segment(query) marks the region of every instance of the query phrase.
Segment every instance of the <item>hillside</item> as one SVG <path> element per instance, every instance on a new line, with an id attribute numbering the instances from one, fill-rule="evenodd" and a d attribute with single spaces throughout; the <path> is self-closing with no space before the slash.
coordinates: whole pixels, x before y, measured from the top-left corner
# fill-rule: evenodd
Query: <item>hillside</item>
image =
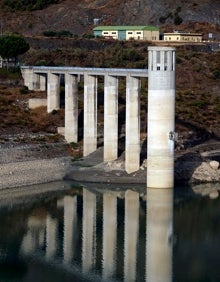
<path id="1" fill-rule="evenodd" d="M 205 45 L 194 46 L 194 45 L 177 46 L 176 57 L 177 66 L 176 71 L 176 130 L 180 136 L 180 142 L 183 142 L 185 147 L 192 146 L 210 139 L 214 139 L 219 140 L 220 136 L 220 52 L 213 52 Z M 150 43 L 133 41 L 119 42 L 113 40 L 81 39 L 51 39 L 27 38 L 31 46 L 31 50 L 19 58 L 21 63 L 27 65 L 58 65 L 106 67 L 147 68 L 147 45 Z M 6 86 L 2 86 L 1 90 L 0 113 L 0 119 L 5 121 L 0 128 L 0 134 L 6 134 L 10 132 L 43 132 L 56 133 L 57 126 L 64 126 L 64 112 L 63 108 L 54 114 L 46 114 L 46 108 L 42 109 L 30 110 L 27 109 L 27 101 L 29 97 L 46 97 L 46 93 L 38 93 L 30 90 L 28 93 L 23 93 L 22 85 L 16 89 L 7 90 Z M 141 104 L 141 126 L 142 138 L 146 138 L 147 110 L 147 81 L 142 81 Z M 119 115 L 121 127 L 121 134 L 123 137 L 124 132 L 125 112 L 125 85 L 121 79 L 119 90 Z M 102 81 L 100 81 L 99 92 L 99 114 L 98 118 L 100 142 L 102 142 L 103 120 L 103 88 Z M 79 85 L 79 103 L 80 111 L 82 111 L 83 99 L 83 83 Z M 82 132 L 82 112 L 80 112 L 80 132 Z M 61 90 L 61 98 L 64 98 L 64 88 L 62 85 Z"/>
<path id="2" fill-rule="evenodd" d="M 149 0 L 129 0 L 125 1 L 115 0 L 75 0 L 57 1 L 61 3 L 50 5 L 43 10 L 29 11 L 13 11 L 9 9 L 2 8 L 2 4 L 8 1 L 0 0 L 1 31 L 6 32 L 17 32 L 29 36 L 41 36 L 44 31 L 53 30 L 57 31 L 62 30 L 67 30 L 74 34 L 80 35 L 84 33 L 90 33 L 94 25 L 94 18 L 98 19 L 102 25 L 108 24 L 113 25 L 156 25 L 160 27 L 162 31 L 170 31 L 174 29 L 193 31 L 219 33 L 220 17 L 220 0 L 196 0 L 192 1 L 188 0 L 168 0 L 164 1 L 160 0 L 155 1 Z M 174 24 L 182 22 L 179 26 Z"/>
<path id="3" fill-rule="evenodd" d="M 106 40 L 63 38 L 48 38 L 42 37 L 42 32 L 50 30 L 67 30 L 74 34 L 81 35 L 92 31 L 94 18 L 99 18 L 102 24 L 122 24 L 159 25 L 162 31 L 171 31 L 175 29 L 188 31 L 203 32 L 206 36 L 210 31 L 219 36 L 220 32 L 220 0 L 169 1 L 134 0 L 124 1 L 114 0 L 110 1 L 104 0 L 67 0 L 49 6 L 42 10 L 30 11 L 15 11 L 0 9 L 1 27 L 2 32 L 18 32 L 25 36 L 31 47 L 29 51 L 19 58 L 21 64 L 30 65 L 63 65 L 92 67 L 112 67 L 147 68 L 147 42 L 119 42 L 111 40 Z M 220 95 L 220 52 L 212 52 L 208 44 L 197 46 L 186 45 L 177 47 L 177 70 L 176 123 L 177 130 L 183 138 L 186 145 L 196 140 L 201 143 L 204 139 L 215 138 L 220 139 Z M 21 94 L 20 87 L 6 91 L 5 85 L 0 88 L 1 96 L 0 107 L 1 105 L 0 119 L 5 121 L 0 128 L 0 135 L 9 132 L 36 132 L 40 131 L 52 133 L 56 133 L 56 127 L 64 125 L 63 109 L 53 116 L 47 114 L 46 109 L 38 111 L 28 111 L 27 106 L 27 99 L 37 95 L 31 91 L 25 95 Z M 142 131 L 146 131 L 146 90 L 142 95 Z M 124 118 L 124 96 L 125 92 L 122 87 L 120 91 L 121 113 L 122 123 Z M 174 25 L 174 20 L 178 17 L 182 19 L 182 24 Z M 4 75 L 0 73 L 1 82 L 5 83 Z M 0 0 L 0 5 L 4 2 Z"/>

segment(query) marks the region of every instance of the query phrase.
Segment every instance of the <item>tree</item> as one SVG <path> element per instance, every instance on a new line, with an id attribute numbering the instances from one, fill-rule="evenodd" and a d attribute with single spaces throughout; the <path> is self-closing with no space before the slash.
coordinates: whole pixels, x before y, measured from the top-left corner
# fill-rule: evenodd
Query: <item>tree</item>
<path id="1" fill-rule="evenodd" d="M 28 51 L 30 47 L 28 43 L 26 42 L 24 38 L 18 35 L 2 35 L 4 36 L 0 37 L 0 56 L 8 61 L 10 59 L 14 59 L 16 63 L 18 55 L 24 54 L 24 53 Z"/>

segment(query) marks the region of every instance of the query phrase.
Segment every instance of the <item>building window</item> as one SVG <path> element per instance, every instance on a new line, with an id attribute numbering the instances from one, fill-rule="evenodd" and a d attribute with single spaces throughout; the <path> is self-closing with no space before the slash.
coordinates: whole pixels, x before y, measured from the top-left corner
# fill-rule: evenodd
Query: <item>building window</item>
<path id="1" fill-rule="evenodd" d="M 103 34 L 108 34 L 108 32 L 103 32 Z"/>
<path id="2" fill-rule="evenodd" d="M 116 34 L 116 32 L 112 32 L 112 34 Z"/>
<path id="3" fill-rule="evenodd" d="M 136 32 L 136 34 L 141 34 L 141 32 Z"/>
<path id="4" fill-rule="evenodd" d="M 128 34 L 133 34 L 133 32 L 128 32 Z"/>

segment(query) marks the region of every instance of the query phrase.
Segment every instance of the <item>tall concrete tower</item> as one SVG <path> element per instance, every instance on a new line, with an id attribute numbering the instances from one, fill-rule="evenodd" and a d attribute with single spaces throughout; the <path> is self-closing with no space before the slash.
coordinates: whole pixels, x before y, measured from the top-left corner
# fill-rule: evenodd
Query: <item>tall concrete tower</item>
<path id="1" fill-rule="evenodd" d="M 147 187 L 154 188 L 172 188 L 174 184 L 174 148 L 175 134 L 174 130 L 175 122 L 175 48 L 157 46 L 157 47 L 148 47 L 148 119 L 147 152 Z"/>

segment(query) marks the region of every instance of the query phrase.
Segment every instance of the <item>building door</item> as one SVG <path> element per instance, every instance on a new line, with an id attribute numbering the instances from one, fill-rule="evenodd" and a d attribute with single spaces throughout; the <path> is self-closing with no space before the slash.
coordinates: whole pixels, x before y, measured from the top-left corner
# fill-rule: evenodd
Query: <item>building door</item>
<path id="1" fill-rule="evenodd" d="M 126 31 L 124 30 L 119 30 L 118 33 L 118 39 L 121 40 L 126 40 Z"/>

